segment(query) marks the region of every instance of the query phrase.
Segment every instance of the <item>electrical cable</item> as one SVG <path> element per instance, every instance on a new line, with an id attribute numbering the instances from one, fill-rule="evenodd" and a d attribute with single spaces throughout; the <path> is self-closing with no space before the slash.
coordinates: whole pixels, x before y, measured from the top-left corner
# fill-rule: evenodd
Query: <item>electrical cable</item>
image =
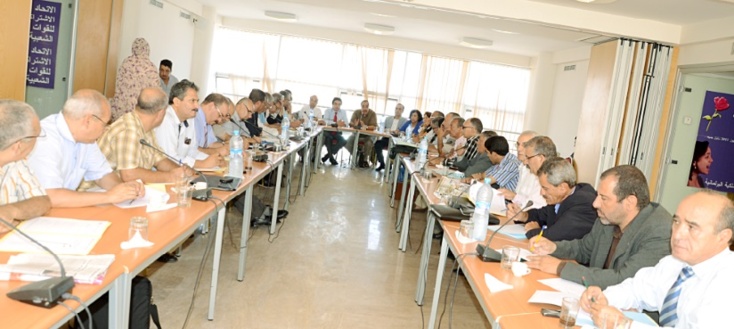
<path id="1" fill-rule="evenodd" d="M 214 240 L 213 236 L 216 234 L 207 234 L 207 242 L 199 267 L 195 282 L 194 288 L 193 288 L 191 301 L 183 324 L 181 329 L 185 329 L 192 313 L 195 302 L 203 271 L 211 249 Z M 214 225 L 212 233 L 216 233 L 216 225 Z"/>
<path id="2" fill-rule="evenodd" d="M 64 303 L 64 301 L 60 300 L 56 302 L 60 305 L 61 305 L 68 310 L 70 314 L 74 315 L 76 319 L 78 327 L 82 328 L 80 329 L 85 329 L 85 328 L 78 313 L 75 312 L 71 307 Z M 90 319 L 90 323 L 92 320 L 93 319 Z"/>
<path id="3" fill-rule="evenodd" d="M 87 314 L 90 321 L 89 324 L 89 329 L 93 329 L 93 326 L 92 315 L 87 305 L 78 297 L 69 293 L 64 293 L 61 298 L 67 299 L 71 299 L 79 303 L 85 310 Z"/>

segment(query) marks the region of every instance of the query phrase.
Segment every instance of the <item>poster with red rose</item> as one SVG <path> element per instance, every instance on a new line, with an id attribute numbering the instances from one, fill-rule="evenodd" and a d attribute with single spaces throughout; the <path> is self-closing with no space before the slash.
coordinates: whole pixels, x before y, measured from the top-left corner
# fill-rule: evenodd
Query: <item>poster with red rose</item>
<path id="1" fill-rule="evenodd" d="M 734 95 L 719 92 L 707 91 L 704 99 L 703 108 L 693 154 L 691 159 L 688 186 L 692 187 L 707 188 L 724 192 L 734 193 L 734 171 L 728 170 L 727 162 L 734 158 L 734 111 L 730 105 L 734 100 Z"/>

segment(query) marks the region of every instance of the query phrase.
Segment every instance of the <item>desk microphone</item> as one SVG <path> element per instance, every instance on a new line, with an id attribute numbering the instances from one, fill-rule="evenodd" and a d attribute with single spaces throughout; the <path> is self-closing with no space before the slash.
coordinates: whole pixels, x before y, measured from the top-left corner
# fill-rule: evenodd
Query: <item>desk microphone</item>
<path id="1" fill-rule="evenodd" d="M 525 206 L 513 216 L 504 223 L 502 223 L 498 229 L 494 231 L 487 241 L 484 245 L 480 244 L 477 245 L 476 250 L 478 254 L 479 259 L 485 262 L 500 262 L 502 258 L 502 254 L 490 247 L 490 244 L 496 234 L 506 225 L 511 222 L 513 222 L 514 218 L 525 210 L 533 205 L 533 201 L 529 200 Z"/>
<path id="2" fill-rule="evenodd" d="M 278 143 L 281 149 L 285 149 L 285 147 L 279 136 L 277 136 L 273 134 L 266 130 L 256 126 L 249 122 L 245 120 L 244 123 L 249 126 L 261 129 L 261 133 L 265 133 L 274 138 Z"/>
<path id="3" fill-rule="evenodd" d="M 203 182 L 207 185 L 205 189 L 199 189 L 201 190 L 194 189 L 192 195 L 192 199 L 200 201 L 207 201 L 211 196 L 211 189 L 209 185 L 208 181 L 203 173 L 196 169 L 183 164 L 181 160 L 174 157 L 154 146 L 144 139 L 140 139 L 139 142 L 140 144 L 150 148 L 159 153 L 163 155 L 173 162 L 178 164 L 183 167 L 184 166 L 188 167 L 201 177 Z"/>
<path id="4" fill-rule="evenodd" d="M 61 277 L 55 277 L 36 282 L 30 283 L 9 292 L 5 295 L 9 298 L 36 306 L 41 306 L 47 308 L 53 307 L 60 298 L 65 294 L 70 292 L 74 286 L 74 282 L 73 277 L 67 276 L 63 264 L 56 254 L 45 246 L 26 234 L 4 219 L 0 217 L 0 222 L 20 234 L 52 255 L 59 265 Z"/>
<path id="5" fill-rule="evenodd" d="M 237 126 L 240 130 L 241 131 L 245 131 L 245 127 L 242 126 L 238 123 L 234 119 L 230 117 L 229 120 L 232 123 Z M 247 121 L 243 120 L 241 121 L 245 122 Z M 240 135 L 242 135 L 241 132 Z"/>

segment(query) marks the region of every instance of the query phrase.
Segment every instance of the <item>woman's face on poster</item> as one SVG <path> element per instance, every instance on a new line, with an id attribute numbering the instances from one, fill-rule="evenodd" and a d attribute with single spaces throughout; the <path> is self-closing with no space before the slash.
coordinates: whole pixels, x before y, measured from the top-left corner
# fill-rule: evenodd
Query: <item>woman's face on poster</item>
<path id="1" fill-rule="evenodd" d="M 704 155 L 699 158 L 696 162 L 696 167 L 700 173 L 705 175 L 709 174 L 711 163 L 712 165 L 713 159 L 711 153 L 711 148 L 709 147 Z"/>

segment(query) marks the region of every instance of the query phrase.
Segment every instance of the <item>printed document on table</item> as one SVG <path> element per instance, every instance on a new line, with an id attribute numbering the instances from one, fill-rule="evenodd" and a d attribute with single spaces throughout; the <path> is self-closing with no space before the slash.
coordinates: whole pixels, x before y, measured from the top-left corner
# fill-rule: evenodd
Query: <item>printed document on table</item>
<path id="1" fill-rule="evenodd" d="M 51 217 L 39 217 L 20 223 L 18 228 L 57 254 L 64 255 L 88 255 L 110 225 L 108 221 L 85 220 Z M 0 251 L 15 252 L 46 253 L 43 249 L 16 231 L 12 231 L 6 234 L 0 241 Z"/>
<path id="2" fill-rule="evenodd" d="M 145 195 L 139 198 L 122 202 L 115 204 L 115 206 L 125 209 L 128 208 L 142 207 L 151 204 L 165 204 L 170 199 L 170 195 L 164 191 L 161 191 L 154 187 L 145 186 Z"/>
<path id="3" fill-rule="evenodd" d="M 505 225 L 499 233 L 507 235 L 516 239 L 526 239 L 526 232 L 523 224 L 513 224 L 509 225 Z M 500 227 L 500 225 L 491 225 L 487 227 L 491 231 L 497 231 Z"/>
<path id="4" fill-rule="evenodd" d="M 544 279 L 537 281 L 556 290 L 570 294 L 574 296 L 580 297 L 583 292 L 585 291 L 585 287 L 583 285 L 567 280 L 560 278 L 552 278 L 548 279 Z"/>
<path id="5" fill-rule="evenodd" d="M 58 263 L 52 255 L 48 254 L 26 254 L 12 255 L 6 264 L 0 264 L 0 280 L 38 281 L 53 277 L 58 277 L 61 275 Z M 112 254 L 80 256 L 61 255 L 59 257 L 64 266 L 67 276 L 73 276 L 76 283 L 89 284 L 101 284 L 108 269 L 116 257 Z"/>

